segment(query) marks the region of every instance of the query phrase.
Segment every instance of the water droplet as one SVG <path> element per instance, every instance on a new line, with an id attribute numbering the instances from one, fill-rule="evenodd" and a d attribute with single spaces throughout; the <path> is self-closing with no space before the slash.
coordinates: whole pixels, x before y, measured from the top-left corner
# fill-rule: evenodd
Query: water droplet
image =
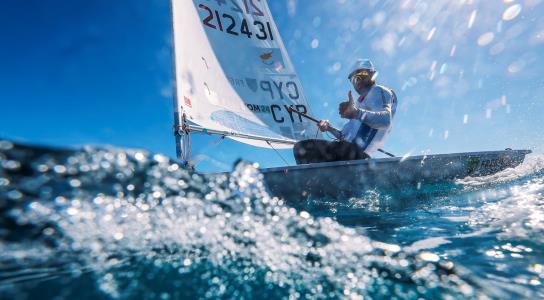
<path id="1" fill-rule="evenodd" d="M 501 42 L 498 43 L 494 45 L 490 48 L 490 54 L 493 55 L 497 55 L 503 52 L 505 48 L 505 44 Z"/>
<path id="2" fill-rule="evenodd" d="M 75 207 L 72 207 L 68 208 L 66 212 L 70 215 L 73 216 L 77 215 L 79 213 L 78 209 L 74 208 Z"/>
<path id="3" fill-rule="evenodd" d="M 17 161 L 12 160 L 2 161 L 2 166 L 4 169 L 11 170 L 16 170 L 20 168 L 21 166 L 21 164 Z"/>
<path id="4" fill-rule="evenodd" d="M 456 51 L 457 47 L 455 44 L 454 47 L 453 45 L 450 51 L 450 55 L 451 57 L 455 56 Z"/>
<path id="5" fill-rule="evenodd" d="M 422 260 L 432 262 L 438 262 L 440 259 L 441 258 L 437 255 L 433 253 L 429 252 L 424 252 L 419 255 Z"/>
<path id="6" fill-rule="evenodd" d="M 500 99 L 501 99 L 501 104 L 502 106 L 506 106 L 507 104 L 507 98 L 504 94 Z"/>
<path id="7" fill-rule="evenodd" d="M 508 66 L 508 72 L 512 74 L 514 74 L 520 72 L 525 66 L 525 61 L 521 60 L 516 60 L 518 61 L 515 61 Z"/>
<path id="8" fill-rule="evenodd" d="M 443 63 L 441 67 L 439 73 L 442 75 L 446 73 L 448 67 L 446 63 Z"/>
<path id="9" fill-rule="evenodd" d="M 0 140 L 0 150 L 9 150 L 13 148 L 13 144 L 10 142 L 2 140 Z"/>
<path id="10" fill-rule="evenodd" d="M 338 62 L 334 63 L 329 69 L 329 72 L 334 73 L 335 73 L 339 71 L 341 67 L 341 64 Z"/>
<path id="11" fill-rule="evenodd" d="M 478 38 L 477 44 L 482 47 L 490 44 L 494 39 L 494 33 L 492 32 L 488 32 L 483 34 Z"/>
<path id="12" fill-rule="evenodd" d="M 437 62 L 438 61 L 433 61 L 430 68 L 431 72 L 434 72 L 436 70 Z"/>
<path id="13" fill-rule="evenodd" d="M 501 21 L 500 20 L 497 24 L 496 28 L 496 32 L 499 33 L 501 33 L 503 29 L 503 22 Z"/>
<path id="14" fill-rule="evenodd" d="M 502 19 L 506 21 L 510 21 L 516 18 L 521 12 L 522 8 L 521 4 L 516 4 L 509 7 L 503 12 Z"/>
<path id="15" fill-rule="evenodd" d="M 44 235 L 49 236 L 53 235 L 55 232 L 53 228 L 49 227 L 46 228 L 42 231 Z"/>
<path id="16" fill-rule="evenodd" d="M 135 157 L 135 159 L 139 161 L 143 161 L 145 159 L 145 155 L 141 152 L 137 152 L 134 157 Z"/>
<path id="17" fill-rule="evenodd" d="M 536 273 L 544 273 L 544 266 L 540 264 L 534 264 L 529 267 L 529 271 Z"/>
<path id="18" fill-rule="evenodd" d="M 413 27 L 417 25 L 419 21 L 419 15 L 415 14 L 412 14 L 409 18 L 407 22 L 407 25 L 411 27 Z"/>
<path id="19" fill-rule="evenodd" d="M 169 166 L 168 171 L 170 172 L 174 172 L 178 170 L 179 170 L 179 165 L 177 164 L 173 164 Z"/>
<path id="20" fill-rule="evenodd" d="M 66 203 L 67 201 L 67 199 L 65 197 L 59 196 L 55 198 L 55 203 L 59 205 L 62 205 Z"/>
<path id="21" fill-rule="evenodd" d="M 116 232 L 114 235 L 114 239 L 120 241 L 118 240 L 122 240 L 124 238 L 124 234 L 121 232 Z"/>
<path id="22" fill-rule="evenodd" d="M 529 284 L 534 286 L 541 285 L 541 282 L 537 279 L 531 279 L 529 282 Z"/>
<path id="23" fill-rule="evenodd" d="M 0 186 L 8 186 L 10 182 L 8 179 L 4 178 L 0 178 Z"/>
<path id="24" fill-rule="evenodd" d="M 66 173 L 67 170 L 65 166 L 61 165 L 57 165 L 53 167 L 55 168 L 54 169 L 55 173 L 62 174 Z"/>
<path id="25" fill-rule="evenodd" d="M 475 22 L 477 15 L 477 10 L 473 10 L 475 11 L 472 11 L 471 15 L 470 15 L 468 23 L 468 27 L 469 29 L 472 28 Z"/>
<path id="26" fill-rule="evenodd" d="M 431 41 L 435 34 L 437 29 L 436 27 L 433 27 L 429 33 L 427 37 L 427 41 Z"/>
<path id="27" fill-rule="evenodd" d="M 75 188 L 79 188 L 81 185 L 81 181 L 77 179 L 73 179 L 69 181 L 70 186 L 71 186 Z"/>
<path id="28" fill-rule="evenodd" d="M 23 194 L 17 190 L 12 190 L 6 194 L 9 199 L 14 200 L 18 200 L 22 198 L 23 196 Z"/>

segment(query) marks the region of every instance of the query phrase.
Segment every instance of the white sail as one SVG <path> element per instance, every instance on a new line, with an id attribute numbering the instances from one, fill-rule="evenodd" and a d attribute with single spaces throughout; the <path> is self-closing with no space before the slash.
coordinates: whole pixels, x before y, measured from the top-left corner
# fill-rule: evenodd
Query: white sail
<path id="1" fill-rule="evenodd" d="M 310 112 L 300 81 L 289 58 L 274 21 L 271 16 L 266 0 L 172 0 L 173 11 L 176 82 L 178 110 L 182 112 L 190 123 L 195 124 L 195 128 L 212 133 L 219 133 L 255 146 L 269 147 L 268 141 L 281 148 L 288 148 L 298 140 L 317 137 L 318 133 L 315 125 L 293 113 L 287 111 L 290 106 L 302 112 Z"/>

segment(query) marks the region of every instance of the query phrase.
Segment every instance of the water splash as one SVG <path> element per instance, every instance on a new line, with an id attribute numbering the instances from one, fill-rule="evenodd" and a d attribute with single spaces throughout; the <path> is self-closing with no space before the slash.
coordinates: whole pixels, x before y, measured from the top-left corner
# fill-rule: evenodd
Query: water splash
<path id="1" fill-rule="evenodd" d="M 2 229 L 0 236 L 0 290 L 7 295 L 23 295 L 68 298 L 74 297 L 151 298 L 252 298 L 257 297 L 292 298 L 309 297 L 324 298 L 395 297 L 404 298 L 433 297 L 474 297 L 495 292 L 434 253 L 406 253 L 398 246 L 375 241 L 328 218 L 315 219 L 308 214 L 285 206 L 282 200 L 270 197 L 263 186 L 262 177 L 253 165 L 240 163 L 230 175 L 199 175 L 162 156 L 134 150 L 87 148 L 83 151 L 60 151 L 18 146 L 3 141 L 0 153 L 0 201 Z M 82 287 L 88 289 L 84 297 L 79 291 Z"/>
<path id="2" fill-rule="evenodd" d="M 522 180 L 529 176 L 541 173 L 544 171 L 544 155 L 540 154 L 529 154 L 522 164 L 514 168 L 510 168 L 489 176 L 473 177 L 468 177 L 457 181 L 457 183 L 465 186 L 468 188 L 478 186 L 488 185 L 507 182 L 517 180 Z"/>

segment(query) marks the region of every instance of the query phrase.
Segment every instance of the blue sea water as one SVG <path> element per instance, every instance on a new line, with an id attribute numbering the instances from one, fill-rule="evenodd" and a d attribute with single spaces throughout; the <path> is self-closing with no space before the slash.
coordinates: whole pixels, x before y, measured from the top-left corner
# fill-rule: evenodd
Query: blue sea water
<path id="1" fill-rule="evenodd" d="M 238 163 L 230 174 L 204 175 L 185 169 L 177 162 L 166 157 L 137 150 L 89 147 L 79 150 L 59 150 L 17 145 L 7 141 L 0 141 L 0 298 L 5 299 L 301 299 L 420 299 L 481 299 L 544 298 L 544 156 L 530 155 L 521 166 L 491 176 L 465 179 L 442 184 L 419 191 L 365 191 L 364 196 L 339 202 L 326 199 L 312 199 L 296 209 L 288 204 L 298 199 L 276 199 L 269 194 L 255 165 L 248 163 Z"/>

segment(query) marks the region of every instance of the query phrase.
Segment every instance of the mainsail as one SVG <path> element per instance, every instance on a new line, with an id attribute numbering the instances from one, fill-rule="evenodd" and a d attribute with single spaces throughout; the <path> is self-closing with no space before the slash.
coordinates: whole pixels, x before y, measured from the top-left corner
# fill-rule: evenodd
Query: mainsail
<path id="1" fill-rule="evenodd" d="M 299 111 L 311 113 L 299 79 L 290 60 L 271 14 L 266 0 L 172 0 L 172 5 L 174 32 L 176 95 L 176 112 L 180 112 L 177 121 L 180 126 L 183 118 L 189 123 L 192 130 L 220 134 L 254 146 L 267 147 L 290 148 L 298 140 L 317 137 L 318 133 L 315 125 L 288 110 L 289 106 Z"/>

